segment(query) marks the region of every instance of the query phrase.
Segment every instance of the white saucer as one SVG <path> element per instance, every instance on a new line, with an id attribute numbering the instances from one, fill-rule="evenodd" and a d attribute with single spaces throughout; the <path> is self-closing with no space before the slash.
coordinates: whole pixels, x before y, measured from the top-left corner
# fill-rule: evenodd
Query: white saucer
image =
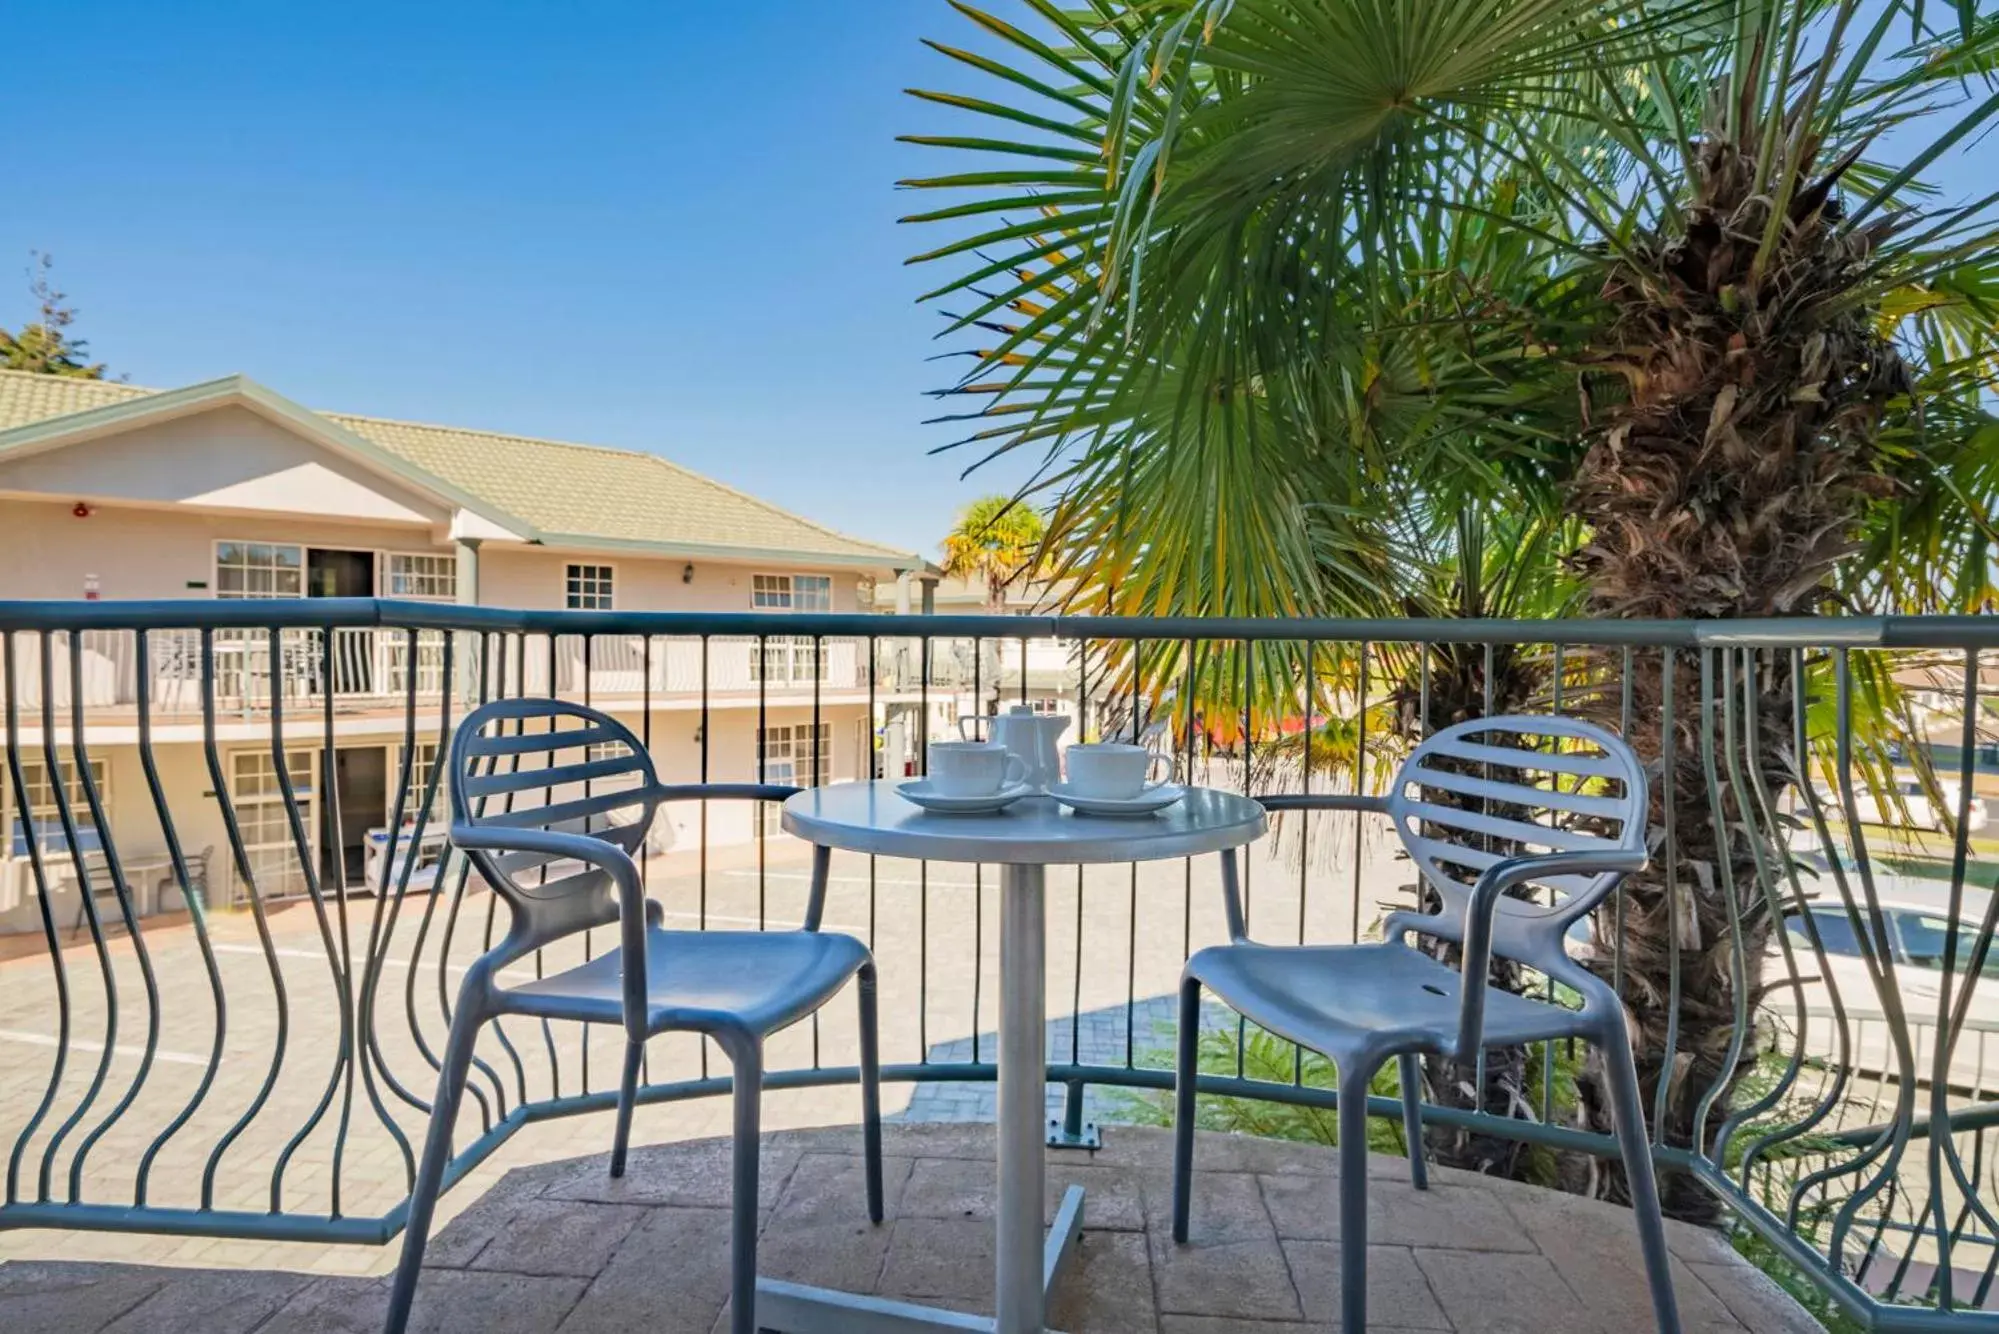
<path id="1" fill-rule="evenodd" d="M 1186 794 L 1186 788 L 1170 783 L 1163 783 L 1132 798 L 1116 798 L 1089 796 L 1076 793 L 1067 782 L 1049 785 L 1048 795 L 1060 804 L 1081 814 L 1120 817 L 1149 816 L 1180 801 Z"/>
<path id="2" fill-rule="evenodd" d="M 944 814 L 975 814 L 996 812 L 1033 793 L 1036 789 L 1028 782 L 1017 782 L 1001 788 L 998 792 L 981 795 L 946 795 L 937 791 L 929 779 L 916 779 L 899 784 L 896 791 L 905 799 L 929 812 Z"/>

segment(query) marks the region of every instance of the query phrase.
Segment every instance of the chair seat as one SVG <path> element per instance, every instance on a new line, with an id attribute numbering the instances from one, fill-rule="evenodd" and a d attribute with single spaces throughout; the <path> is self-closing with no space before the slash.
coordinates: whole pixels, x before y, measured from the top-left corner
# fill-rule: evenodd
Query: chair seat
<path id="1" fill-rule="evenodd" d="M 1184 972 L 1254 1023 L 1288 1040 L 1338 1059 L 1342 1053 L 1370 1053 L 1375 1057 L 1416 1050 L 1442 1052 L 1454 1048 L 1459 1028 L 1463 975 L 1418 950 L 1394 942 L 1340 946 L 1272 946 L 1250 943 L 1208 948 L 1190 958 Z M 1503 1046 L 1587 1032 L 1592 1023 L 1576 1011 L 1491 988 L 1486 1003 L 1485 1046 Z"/>
<path id="2" fill-rule="evenodd" d="M 648 1020 L 650 1031 L 711 1031 L 737 1027 L 761 1036 L 798 1021 L 823 1004 L 871 957 L 865 945 L 851 936 L 827 932 L 669 931 L 649 927 L 647 941 Z M 622 1022 L 623 952 L 617 949 L 571 969 L 500 992 L 504 1011 L 589 1022 Z"/>

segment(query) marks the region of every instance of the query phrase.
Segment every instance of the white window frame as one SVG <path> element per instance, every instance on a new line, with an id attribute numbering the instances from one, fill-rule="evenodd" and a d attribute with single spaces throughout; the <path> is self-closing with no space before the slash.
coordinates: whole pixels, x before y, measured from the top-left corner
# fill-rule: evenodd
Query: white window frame
<path id="1" fill-rule="evenodd" d="M 830 782 L 834 755 L 832 722 L 823 720 L 817 723 L 820 741 L 817 766 L 813 765 L 812 737 L 814 724 L 809 721 L 770 724 L 757 730 L 758 772 L 760 782 L 803 787 L 824 786 Z M 779 832 L 781 811 L 776 803 L 762 802 L 760 832 L 766 836 Z M 799 782 L 800 767 L 816 770 L 813 781 Z M 770 753 L 774 742 L 783 746 L 783 753 L 776 755 Z M 784 766 L 784 773 L 778 772 L 778 765 Z M 798 749 L 802 740 L 805 749 Z"/>
<path id="2" fill-rule="evenodd" d="M 44 850 L 64 848 L 65 841 L 55 798 L 55 790 L 44 757 L 24 754 L 20 758 L 22 774 L 26 781 L 21 792 L 16 792 L 4 771 L 0 771 L 0 811 L 5 811 L 6 855 L 17 855 L 14 839 L 27 837 L 23 816 L 33 825 L 35 837 Z M 71 816 L 78 829 L 98 830 L 73 757 L 58 759 L 58 767 Z M 108 759 L 94 756 L 89 759 L 90 773 L 107 820 L 111 819 L 113 810 Z"/>
<path id="3" fill-rule="evenodd" d="M 752 651 L 751 682 L 771 681 L 780 684 L 807 684 L 828 679 L 826 645 L 809 636 L 773 635 L 762 637 L 761 652 Z M 751 602 L 753 611 L 788 613 L 827 611 L 832 610 L 832 576 L 823 574 L 762 572 L 752 574 Z M 824 586 L 824 606 L 799 606 L 801 580 Z"/>
<path id="4" fill-rule="evenodd" d="M 437 828 L 444 819 L 442 812 L 448 808 L 449 774 L 445 773 L 439 782 L 435 802 L 427 814 L 422 810 L 423 797 L 434 770 L 447 762 L 448 745 L 432 741 L 418 741 L 413 744 L 410 759 L 404 811 L 405 823 L 411 823 L 422 815 L 428 828 Z M 387 748 L 389 770 L 395 772 L 401 769 L 401 746 L 391 745 Z M 386 794 L 388 807 L 383 816 L 385 824 L 394 813 L 396 800 L 392 791 Z"/>
<path id="5" fill-rule="evenodd" d="M 228 796 L 244 842 L 244 855 L 257 875 L 257 893 L 267 901 L 306 894 L 307 883 L 292 834 L 268 745 L 234 750 L 227 755 Z M 321 755 L 318 747 L 286 746 L 287 767 L 293 771 L 293 788 L 306 838 L 306 857 L 318 857 L 316 807 Z M 269 779 L 270 789 L 248 793 L 241 785 L 243 779 L 254 776 L 260 784 Z M 244 760 L 256 760 L 259 772 L 250 776 L 241 765 Z M 275 820 L 277 833 L 264 837 Z M 303 758 L 303 782 L 297 775 Z M 272 868 L 282 872 L 277 876 L 267 874 Z"/>
<path id="6" fill-rule="evenodd" d="M 449 551 L 388 550 L 377 552 L 377 587 L 382 589 L 384 597 L 443 604 L 455 604 L 457 600 L 459 575 L 457 553 Z M 450 579 L 448 592 L 398 591 L 394 586 L 399 574 L 396 563 L 409 561 L 431 563 L 442 566 L 419 573 L 403 571 L 400 576 L 420 581 Z"/>
<path id="7" fill-rule="evenodd" d="M 305 593 L 307 547 L 304 543 L 263 541 L 247 539 L 219 538 L 211 543 L 211 591 L 218 600 L 254 600 L 287 597 L 303 597 Z M 225 565 L 222 557 L 223 547 L 287 549 L 297 554 L 297 563 L 292 569 L 297 586 L 289 592 L 275 590 L 266 592 L 247 589 L 224 591 L 222 573 L 225 568 L 242 570 L 246 573 L 264 568 L 252 563 L 233 563 Z M 274 575 L 282 568 L 272 564 L 270 570 Z"/>
<path id="8" fill-rule="evenodd" d="M 788 572 L 782 573 L 762 572 L 752 574 L 751 610 L 798 612 L 832 611 L 832 575 Z M 823 606 L 803 607 L 799 605 L 799 581 L 811 580 L 824 586 L 825 601 Z"/>
<path id="9" fill-rule="evenodd" d="M 565 561 L 563 584 L 563 607 L 569 610 L 613 610 L 616 606 L 616 591 L 619 581 L 618 568 L 614 562 L 589 560 L 585 561 Z M 602 582 L 605 586 L 600 594 L 605 600 L 600 604 L 580 605 L 575 599 L 584 595 L 578 589 L 579 577 Z M 597 575 L 578 576 L 580 571 L 598 571 Z M 587 596 L 599 596 L 594 593 Z"/>

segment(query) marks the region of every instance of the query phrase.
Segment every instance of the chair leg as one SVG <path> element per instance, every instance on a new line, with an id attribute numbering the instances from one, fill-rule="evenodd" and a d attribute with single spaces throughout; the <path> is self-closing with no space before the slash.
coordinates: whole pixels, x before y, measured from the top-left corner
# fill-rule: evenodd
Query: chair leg
<path id="1" fill-rule="evenodd" d="M 860 968 L 857 979 L 860 1031 L 860 1071 L 863 1108 L 863 1131 L 868 1213 L 872 1223 L 879 1224 L 884 1220 L 884 1205 L 880 1092 L 877 982 L 875 965 L 869 963 Z"/>
<path id="2" fill-rule="evenodd" d="M 1201 987 L 1198 980 L 1190 977 L 1183 980 L 1181 985 L 1175 1087 L 1172 1236 L 1177 1243 L 1188 1241 L 1190 1219 L 1199 1041 Z"/>
<path id="3" fill-rule="evenodd" d="M 462 993 L 441 1063 L 437 1093 L 431 1109 L 425 1145 L 408 1204 L 402 1253 L 394 1281 L 384 1330 L 386 1334 L 403 1334 L 409 1319 L 436 1202 L 450 1157 L 453 1131 L 483 1016 L 465 1002 Z"/>
<path id="4" fill-rule="evenodd" d="M 760 1110 L 763 1058 L 761 1043 L 755 1039 L 726 1044 L 732 1063 L 734 1118 L 732 1162 L 731 1334 L 756 1334 L 757 1239 L 759 1206 Z"/>
<path id="5" fill-rule="evenodd" d="M 1420 1059 L 1415 1053 L 1405 1053 L 1398 1058 L 1402 1101 L 1404 1130 L 1409 1161 L 1412 1186 L 1419 1191 L 1427 1189 L 1427 1172 L 1420 1113 L 1423 1086 Z"/>
<path id="6" fill-rule="evenodd" d="M 1653 1161 L 1643 1113 L 1642 1096 L 1632 1052 L 1620 1015 L 1618 1022 L 1600 1038 L 1616 1129 L 1631 1195 L 1631 1207 L 1636 1222 L 1660 1334 L 1678 1334 L 1681 1329 Z"/>
<path id="7" fill-rule="evenodd" d="M 628 1038 L 618 1100 L 609 1175 L 614 1178 L 621 1178 L 625 1174 L 630 1133 L 634 1111 L 636 1091 L 644 1054 L 644 1043 Z"/>
<path id="8" fill-rule="evenodd" d="M 1344 1334 L 1364 1334 L 1366 1327 L 1368 1149 L 1367 1144 L 1368 1096 L 1373 1067 L 1356 1058 L 1336 1059 L 1339 1077 L 1338 1120 L 1339 1181 L 1341 1233 L 1342 1322 Z"/>

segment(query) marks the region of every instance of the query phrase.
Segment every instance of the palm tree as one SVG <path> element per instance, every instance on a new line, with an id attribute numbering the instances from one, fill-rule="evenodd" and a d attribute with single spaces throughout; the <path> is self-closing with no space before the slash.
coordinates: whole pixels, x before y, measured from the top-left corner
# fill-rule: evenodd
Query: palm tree
<path id="1" fill-rule="evenodd" d="M 995 494 L 973 501 L 962 510 L 942 545 L 942 569 L 946 575 L 984 584 L 988 612 L 997 615 L 1005 613 L 1009 587 L 1034 573 L 1045 545 L 1045 526 L 1038 510 L 1016 498 Z M 980 661 L 979 677 L 983 684 L 979 710 L 996 714 L 1001 690 L 1000 641 L 983 639 L 972 646 Z"/>
<path id="2" fill-rule="evenodd" d="M 1041 515 L 1029 505 L 1006 495 L 991 495 L 972 502 L 962 510 L 941 546 L 943 574 L 984 584 L 989 611 L 1004 613 L 1009 586 L 1030 574 L 1041 551 L 1045 530 Z"/>
<path id="3" fill-rule="evenodd" d="M 1026 27 L 959 4 L 987 35 L 986 51 L 936 46 L 985 81 L 984 93 L 918 93 L 979 129 L 916 139 L 976 160 L 911 185 L 966 195 L 917 219 L 949 235 L 918 258 L 953 268 L 934 293 L 958 327 L 987 335 L 955 392 L 969 397 L 967 444 L 989 453 L 1034 450 L 1053 501 L 1048 546 L 1082 605 L 1181 614 L 1364 614 L 1396 600 L 1395 546 L 1377 518 L 1384 499 L 1418 497 L 1441 512 L 1522 496 L 1573 516 L 1587 610 L 1601 616 L 1802 614 L 1831 605 L 1902 611 L 1988 608 L 1999 429 L 1988 407 L 1999 358 L 1999 228 L 1992 198 L 1947 202 L 1937 169 L 1999 112 L 1991 81 L 1999 17 L 1905 0 L 1402 0 L 1172 0 L 1162 3 L 1025 1 Z M 1664 773 L 1662 722 L 1699 720 L 1698 672 L 1649 662 L 1630 717 L 1655 766 L 1654 802 L 1675 802 L 1680 858 L 1630 885 L 1624 962 L 1641 1056 L 1670 1144 L 1706 1143 L 1695 1107 L 1739 1076 L 1730 923 L 1743 922 L 1752 1013 L 1767 917 L 1754 891 L 1752 835 L 1713 823 L 1694 744 Z M 1704 946 L 1681 965 L 1701 993 L 1666 1036 L 1674 902 Z M 1795 684 L 1779 664 L 1754 681 L 1763 719 L 1788 718 Z M 1775 791 L 1796 779 L 1768 744 L 1756 750 Z M 1584 1072 L 1584 1112 L 1603 1125 L 1594 1079 Z"/>

